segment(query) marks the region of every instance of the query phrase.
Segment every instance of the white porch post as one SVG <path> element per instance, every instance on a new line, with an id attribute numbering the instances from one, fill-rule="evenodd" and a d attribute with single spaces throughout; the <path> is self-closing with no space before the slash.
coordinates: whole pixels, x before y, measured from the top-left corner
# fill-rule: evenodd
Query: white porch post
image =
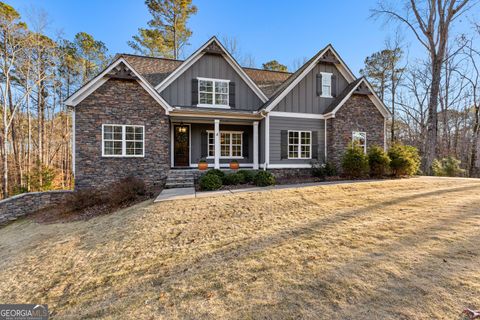
<path id="1" fill-rule="evenodd" d="M 258 147 L 258 121 L 254 121 L 253 124 L 253 169 L 257 170 L 259 167 Z"/>
<path id="2" fill-rule="evenodd" d="M 220 132 L 219 127 L 220 121 L 219 119 L 215 119 L 214 122 L 214 144 L 215 148 L 214 159 L 214 168 L 219 170 L 220 166 Z"/>

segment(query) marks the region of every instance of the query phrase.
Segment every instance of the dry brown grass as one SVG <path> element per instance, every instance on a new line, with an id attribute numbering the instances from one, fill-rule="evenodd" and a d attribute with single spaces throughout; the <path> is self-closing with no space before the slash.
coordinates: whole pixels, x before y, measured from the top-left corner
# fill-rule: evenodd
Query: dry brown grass
<path id="1" fill-rule="evenodd" d="M 153 319 L 162 318 L 210 319 L 230 318 L 249 319 L 458 319 L 463 307 L 480 307 L 480 180 L 419 178 L 415 179 L 339 185 L 232 195 L 223 197 L 186 200 L 156 204 L 144 203 L 114 214 L 73 223 L 41 225 L 25 220 L 0 229 L 0 302 L 47 303 L 57 318 Z"/>

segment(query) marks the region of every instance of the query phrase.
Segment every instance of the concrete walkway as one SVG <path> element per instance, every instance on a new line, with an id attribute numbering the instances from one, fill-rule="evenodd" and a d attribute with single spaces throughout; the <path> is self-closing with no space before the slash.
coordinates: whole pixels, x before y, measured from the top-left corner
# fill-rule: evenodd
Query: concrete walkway
<path id="1" fill-rule="evenodd" d="M 183 199 L 200 198 L 229 195 L 238 193 L 257 192 L 264 192 L 273 190 L 290 189 L 300 188 L 325 185 L 344 184 L 370 182 L 391 181 L 388 179 L 375 180 L 353 180 L 331 181 L 316 182 L 295 184 L 277 185 L 266 187 L 252 187 L 239 189 L 197 192 L 194 188 L 184 188 L 164 189 L 154 201 L 155 202 L 159 202 L 177 200 Z"/>

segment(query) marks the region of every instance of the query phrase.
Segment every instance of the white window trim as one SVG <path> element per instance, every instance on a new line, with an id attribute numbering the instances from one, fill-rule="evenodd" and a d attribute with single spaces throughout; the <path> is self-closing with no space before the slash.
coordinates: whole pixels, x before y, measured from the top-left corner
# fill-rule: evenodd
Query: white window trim
<path id="1" fill-rule="evenodd" d="M 331 95 L 332 89 L 332 78 L 333 74 L 331 73 L 324 72 L 320 72 L 322 76 L 322 81 L 321 85 L 322 91 L 321 97 L 326 98 L 333 98 L 332 93 Z M 330 90 L 329 94 L 324 94 L 323 89 L 323 83 L 324 79 L 328 79 L 327 78 L 329 79 L 329 86 Z"/>
<path id="2" fill-rule="evenodd" d="M 213 104 L 204 104 L 198 103 L 197 106 L 198 107 L 221 108 L 219 109 L 230 109 L 229 92 L 229 86 L 230 80 L 222 79 L 209 78 L 197 77 L 198 83 L 198 89 L 197 87 L 198 95 L 198 100 L 200 103 L 200 81 L 212 81 L 212 90 L 213 90 L 212 94 L 212 98 Z M 227 84 L 227 103 L 226 105 L 222 104 L 216 104 L 215 93 L 215 83 L 218 82 L 226 82 Z"/>
<path id="3" fill-rule="evenodd" d="M 223 133 L 232 134 L 232 133 L 236 134 L 240 134 L 241 138 L 241 148 L 240 153 L 243 155 L 243 131 L 224 131 L 220 130 L 222 131 L 219 131 L 220 136 Z M 244 157 L 242 156 L 222 156 L 220 154 L 219 159 L 244 159 Z M 214 130 L 207 130 L 207 153 L 208 155 L 210 143 L 209 142 L 209 133 L 214 134 Z M 229 149 L 230 147 L 229 154 L 231 155 L 232 153 L 232 149 L 231 136 L 230 138 L 230 142 Z M 216 157 L 214 156 L 207 156 L 206 159 L 213 159 Z"/>
<path id="4" fill-rule="evenodd" d="M 364 135 L 365 139 L 364 137 L 365 142 L 363 146 L 364 152 L 366 155 L 367 151 L 367 134 L 366 132 L 356 131 L 352 131 L 352 147 L 355 141 L 355 133 L 365 134 Z"/>
<path id="5" fill-rule="evenodd" d="M 298 159 L 303 160 L 308 159 L 312 159 L 312 131 L 298 130 L 288 130 L 287 135 L 287 153 L 288 159 L 292 159 L 293 160 Z M 302 147 L 301 138 L 301 133 L 302 133 L 307 131 L 310 135 L 310 153 L 309 157 L 301 157 L 301 145 Z M 298 157 L 294 158 L 295 157 L 290 157 L 289 147 L 294 144 L 290 144 L 290 141 L 289 136 L 290 132 L 298 132 L 299 134 L 299 143 L 297 144 L 298 148 Z"/>
<path id="6" fill-rule="evenodd" d="M 107 124 L 102 124 L 102 142 L 101 146 L 102 152 L 102 157 L 120 157 L 137 158 L 141 158 L 145 157 L 145 126 L 143 125 L 129 125 L 115 124 L 105 123 Z M 122 127 L 122 154 L 120 155 L 106 155 L 105 152 L 105 147 L 104 130 L 105 126 L 118 126 Z M 126 152 L 126 127 L 141 127 L 143 131 L 142 136 L 142 154 L 140 155 L 127 155 Z"/>

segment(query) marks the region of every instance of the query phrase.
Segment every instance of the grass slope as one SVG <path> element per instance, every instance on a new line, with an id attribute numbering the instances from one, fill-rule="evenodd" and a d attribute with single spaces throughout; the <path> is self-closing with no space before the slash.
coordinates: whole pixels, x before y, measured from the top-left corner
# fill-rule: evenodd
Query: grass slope
<path id="1" fill-rule="evenodd" d="M 414 179 L 303 188 L 295 190 L 279 190 L 257 194 L 253 193 L 153 204 L 149 202 L 109 215 L 85 221 L 46 225 L 24 220 L 0 229 L 0 302 L 48 303 L 56 318 L 206 319 L 211 318 L 270 319 L 306 318 L 313 319 L 457 319 L 464 306 L 480 308 L 480 180 L 437 178 Z"/>

